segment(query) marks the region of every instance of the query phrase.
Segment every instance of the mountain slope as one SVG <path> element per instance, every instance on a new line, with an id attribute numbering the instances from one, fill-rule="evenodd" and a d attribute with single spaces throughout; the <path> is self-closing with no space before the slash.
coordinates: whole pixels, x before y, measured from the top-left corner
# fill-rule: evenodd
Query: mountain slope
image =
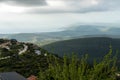
<path id="1" fill-rule="evenodd" d="M 47 51 L 60 55 L 58 56 L 63 56 L 64 54 L 69 55 L 71 55 L 73 53 L 77 53 L 79 57 L 83 56 L 84 54 L 88 54 L 91 60 L 96 59 L 102 58 L 105 54 L 109 52 L 109 48 L 111 44 L 113 50 L 113 54 L 115 55 L 117 50 L 120 50 L 120 39 L 116 39 L 103 37 L 94 37 L 92 38 L 83 38 L 68 40 L 57 42 L 43 46 L 44 49 L 49 50 Z M 120 54 L 119 55 L 120 57 Z"/>

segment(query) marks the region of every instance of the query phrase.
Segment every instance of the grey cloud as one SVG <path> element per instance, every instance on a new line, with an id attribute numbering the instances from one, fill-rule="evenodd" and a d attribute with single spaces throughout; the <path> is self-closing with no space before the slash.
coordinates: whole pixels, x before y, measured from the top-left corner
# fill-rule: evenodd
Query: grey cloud
<path id="1" fill-rule="evenodd" d="M 94 1 L 92 0 L 0 0 L 0 2 L 4 2 L 12 5 L 24 6 L 31 7 L 33 8 L 31 8 L 26 12 L 29 13 L 39 13 L 37 14 L 42 13 L 84 13 L 95 12 L 99 12 L 113 10 L 120 10 L 120 6 L 119 3 L 120 5 L 120 0 L 94 0 L 97 1 L 99 2 L 93 5 L 90 4 L 90 1 Z M 62 5 L 58 7 L 59 6 L 53 6 L 51 7 L 47 1 L 63 1 L 63 3 L 67 6 L 63 7 L 62 6 Z M 35 7 L 38 6 L 37 8 Z M 40 7 L 43 6 L 42 8 Z"/>
<path id="2" fill-rule="evenodd" d="M 0 0 L 0 2 L 6 3 L 10 5 L 23 6 L 39 6 L 46 5 L 47 4 L 45 0 Z"/>
<path id="3" fill-rule="evenodd" d="M 34 14 L 47 14 L 50 13 L 48 14 L 59 13 L 86 13 L 95 12 L 99 12 L 110 11 L 107 9 L 100 9 L 102 8 L 98 9 L 94 8 L 90 9 L 89 7 L 89 9 L 75 10 L 56 10 L 58 9 L 54 10 L 42 10 L 38 9 L 27 11 L 27 13 Z"/>
<path id="4" fill-rule="evenodd" d="M 100 10 L 101 11 L 115 9 L 113 10 L 118 9 L 120 9 L 120 0 L 69 0 L 71 1 L 67 0 L 64 0 L 64 2 L 72 6 L 72 4 L 74 8 L 75 6 L 78 10 L 78 11 L 82 12 L 80 10 L 84 11 L 83 10 L 84 8 L 85 12 L 87 9 L 89 13 L 90 9 L 91 11 L 95 11 L 93 10 L 98 11 Z M 82 5 L 83 4 L 81 3 L 86 1 L 98 1 L 98 4 L 89 6 L 90 7 L 84 7 L 86 6 Z M 78 9 L 81 7 L 82 7 L 82 9 Z M 86 4 L 85 3 L 85 5 L 86 5 Z"/>
<path id="5" fill-rule="evenodd" d="M 94 5 L 90 5 L 89 2 L 89 1 L 93 1 L 91 0 L 60 0 L 63 1 L 65 3 L 66 7 L 69 7 L 69 9 L 65 8 L 67 9 L 63 8 L 64 9 L 59 8 L 61 9 L 57 8 L 59 9 L 55 8 L 50 8 L 46 9 L 48 8 L 43 9 L 39 8 L 40 9 L 34 9 L 30 11 L 27 12 L 32 13 L 83 13 L 96 12 L 100 12 L 114 10 L 120 10 L 120 6 L 119 3 L 120 5 L 120 0 L 95 0 L 99 2 L 98 3 Z"/>

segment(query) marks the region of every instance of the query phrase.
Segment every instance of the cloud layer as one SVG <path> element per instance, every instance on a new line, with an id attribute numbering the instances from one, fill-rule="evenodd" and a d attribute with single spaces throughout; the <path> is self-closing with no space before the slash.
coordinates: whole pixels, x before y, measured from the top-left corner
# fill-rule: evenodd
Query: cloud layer
<path id="1" fill-rule="evenodd" d="M 30 6 L 28 7 L 33 6 L 37 6 L 46 5 L 46 1 L 44 0 L 0 0 L 0 2 L 5 3 L 10 5 L 23 6 Z"/>
<path id="2" fill-rule="evenodd" d="M 0 0 L 1 3 L 5 3 L 9 5 L 19 6 L 24 7 L 26 8 L 27 6 L 26 12 L 29 13 L 85 13 L 92 12 L 105 11 L 116 10 L 120 10 L 120 0 Z"/>

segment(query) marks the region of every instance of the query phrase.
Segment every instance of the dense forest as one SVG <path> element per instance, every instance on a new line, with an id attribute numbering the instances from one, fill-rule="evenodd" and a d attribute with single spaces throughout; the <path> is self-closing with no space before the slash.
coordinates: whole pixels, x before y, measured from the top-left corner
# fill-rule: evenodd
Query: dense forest
<path id="1" fill-rule="evenodd" d="M 99 37 L 93 37 L 89 38 L 83 38 L 68 40 L 61 41 L 53 43 L 43 46 L 41 47 L 49 51 L 62 57 L 65 55 L 69 56 L 73 55 L 71 54 L 74 53 L 79 56 L 79 58 L 86 54 L 90 55 L 89 56 L 89 61 L 93 61 L 93 59 L 97 59 L 99 60 L 109 52 L 109 46 L 112 46 L 113 51 L 113 55 L 116 55 L 114 54 L 118 53 L 118 59 L 119 57 L 120 59 L 120 54 L 118 52 L 119 52 L 120 48 L 120 39 L 115 38 Z"/>

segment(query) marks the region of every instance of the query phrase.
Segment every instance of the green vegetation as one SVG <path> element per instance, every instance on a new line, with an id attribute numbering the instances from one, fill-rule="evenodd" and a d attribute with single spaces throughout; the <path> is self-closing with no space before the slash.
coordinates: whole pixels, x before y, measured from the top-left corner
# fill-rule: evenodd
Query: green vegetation
<path id="1" fill-rule="evenodd" d="M 26 77 L 30 77 L 28 76 L 33 75 L 37 76 L 41 68 L 42 72 L 43 71 L 47 69 L 48 68 L 48 64 L 47 59 L 48 61 L 49 53 L 47 51 L 41 48 L 36 45 L 29 43 L 25 43 L 17 42 L 14 40 L 10 41 L 12 40 L 8 40 L 0 39 L 0 72 L 12 72 L 14 71 L 19 73 Z M 24 53 L 20 54 L 18 54 L 20 50 L 21 52 L 24 48 L 24 46 L 25 44 L 28 48 Z M 35 51 L 36 50 L 40 51 L 40 54 L 36 54 Z M 53 55 L 51 55 L 55 57 L 57 56 Z M 47 54 L 46 56 L 44 55 Z"/>
<path id="2" fill-rule="evenodd" d="M 72 58 L 73 59 L 69 59 L 65 56 L 64 55 L 64 59 L 63 63 L 59 63 L 58 60 L 57 60 L 54 58 L 56 62 L 55 64 L 49 63 L 49 66 L 47 70 L 43 72 L 40 72 L 39 75 L 39 80 L 116 80 L 116 77 L 115 72 L 117 71 L 116 62 L 116 57 L 112 57 L 112 49 L 110 49 L 110 52 L 104 57 L 102 61 L 98 63 L 94 61 L 94 62 L 93 66 L 90 66 L 87 62 L 88 55 L 86 55 L 79 60 L 77 57 L 78 56 L 73 55 Z"/>
<path id="3" fill-rule="evenodd" d="M 4 39 L 6 40 L 0 39 L 0 72 L 11 72 L 15 71 L 26 77 L 29 77 L 30 75 L 34 75 L 38 77 L 40 80 L 116 80 L 116 73 L 118 70 L 117 66 L 116 65 L 118 60 L 116 59 L 117 57 L 112 53 L 114 52 L 110 47 L 109 52 L 107 55 L 104 55 L 104 59 L 103 57 L 100 61 L 97 61 L 97 59 L 98 57 L 92 59 L 96 59 L 92 64 L 89 63 L 89 59 L 91 55 L 87 55 L 80 57 L 75 54 L 73 54 L 71 58 L 66 55 L 63 59 L 61 56 L 61 58 L 56 55 L 52 54 L 36 45 L 30 43 L 26 43 L 18 42 L 15 40 L 14 39 L 10 40 Z M 18 53 L 23 50 L 24 50 L 27 45 L 27 50 L 21 54 Z M 40 52 L 42 54 L 37 54 L 36 52 Z"/>
<path id="4" fill-rule="evenodd" d="M 76 52 L 80 59 L 82 56 L 82 55 L 87 54 L 89 54 L 89 61 L 91 61 L 92 62 L 94 58 L 97 58 L 99 60 L 109 52 L 109 47 L 111 44 L 113 51 L 113 55 L 116 54 L 117 49 L 118 50 L 120 50 L 120 39 L 116 39 L 103 37 L 95 37 L 91 38 L 83 38 L 68 40 L 56 42 L 48 45 L 42 46 L 43 49 L 45 49 L 50 52 L 58 55 L 59 56 L 63 57 L 65 55 L 69 56 L 72 55 L 73 51 L 75 54 Z M 120 59 L 120 54 L 118 54 L 118 58 Z"/>

